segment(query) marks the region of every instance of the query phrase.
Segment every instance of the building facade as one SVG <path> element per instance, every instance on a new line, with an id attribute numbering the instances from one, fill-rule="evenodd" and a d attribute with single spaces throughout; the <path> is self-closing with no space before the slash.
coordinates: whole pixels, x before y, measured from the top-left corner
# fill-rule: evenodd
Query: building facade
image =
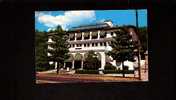
<path id="1" fill-rule="evenodd" d="M 112 49 L 110 45 L 111 41 L 112 41 L 112 37 L 116 35 L 115 33 L 118 31 L 119 31 L 116 25 L 115 27 L 112 22 L 109 20 L 106 21 L 101 23 L 99 23 L 92 25 L 87 25 L 73 28 L 67 31 L 67 32 L 69 35 L 69 41 L 68 39 L 69 45 L 69 50 L 70 58 L 64 62 L 64 68 L 68 67 L 72 69 L 84 69 L 84 61 L 89 51 L 93 51 L 97 54 L 98 58 L 101 62 L 101 67 L 98 69 L 104 70 L 106 62 L 108 62 L 112 64 L 113 65 L 118 67 L 115 60 L 113 60 L 111 56 L 106 55 L 106 52 L 110 51 Z M 52 42 L 51 37 L 50 39 L 49 37 L 48 42 Z M 48 45 L 48 49 L 53 49 L 49 47 Z M 50 54 L 47 55 L 50 56 Z M 132 67 L 131 69 L 133 69 Z M 57 67 L 57 64 L 56 65 Z"/>

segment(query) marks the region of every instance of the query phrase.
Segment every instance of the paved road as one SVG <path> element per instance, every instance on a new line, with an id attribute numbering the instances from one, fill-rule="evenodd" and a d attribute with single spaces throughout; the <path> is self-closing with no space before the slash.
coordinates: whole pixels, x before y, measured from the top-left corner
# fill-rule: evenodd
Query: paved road
<path id="1" fill-rule="evenodd" d="M 128 81 L 126 82 L 133 81 L 138 81 L 138 79 L 133 77 L 128 77 L 124 78 L 120 76 L 114 76 L 98 75 L 96 74 L 92 75 L 88 74 L 90 75 L 84 74 L 86 75 L 82 74 L 81 75 L 79 74 L 75 74 L 71 75 L 61 74 L 57 75 L 53 74 L 37 74 L 37 83 L 85 83 L 94 82 L 92 83 L 99 82 L 119 82 L 123 81 L 121 82 Z"/>

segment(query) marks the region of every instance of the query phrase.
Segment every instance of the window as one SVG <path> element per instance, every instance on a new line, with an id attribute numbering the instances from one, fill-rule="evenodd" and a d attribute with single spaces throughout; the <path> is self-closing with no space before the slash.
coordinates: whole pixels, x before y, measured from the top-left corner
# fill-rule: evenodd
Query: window
<path id="1" fill-rule="evenodd" d="M 103 44 L 104 43 L 100 42 L 100 46 L 103 46 Z"/>
<path id="2" fill-rule="evenodd" d="M 69 34 L 69 38 L 70 40 L 74 40 L 75 38 L 75 34 L 73 33 L 71 34 Z"/>
<path id="3" fill-rule="evenodd" d="M 113 32 L 111 32 L 111 36 L 113 36 Z"/>
<path id="4" fill-rule="evenodd" d="M 84 35 L 84 39 L 89 39 L 90 37 L 90 33 L 89 32 L 85 32 Z"/>
<path id="5" fill-rule="evenodd" d="M 81 44 L 77 44 L 77 47 L 81 47 Z"/>
<path id="6" fill-rule="evenodd" d="M 84 44 L 84 47 L 86 47 L 86 44 Z"/>
<path id="7" fill-rule="evenodd" d="M 111 41 L 109 41 L 109 45 L 111 45 Z"/>
<path id="8" fill-rule="evenodd" d="M 89 44 L 86 45 L 89 47 Z"/>
<path id="9" fill-rule="evenodd" d="M 82 34 L 81 33 L 77 33 L 76 38 L 77 36 L 77 40 L 81 40 L 82 38 Z"/>
<path id="10" fill-rule="evenodd" d="M 106 46 L 106 42 L 104 42 L 104 46 Z"/>
<path id="11" fill-rule="evenodd" d="M 95 46 L 98 46 L 98 43 L 95 43 Z"/>
<path id="12" fill-rule="evenodd" d="M 100 38 L 105 38 L 105 37 L 107 33 L 108 32 L 100 32 Z"/>
<path id="13" fill-rule="evenodd" d="M 92 43 L 92 47 L 94 47 L 94 43 Z"/>
<path id="14" fill-rule="evenodd" d="M 73 44 L 72 46 L 74 47 L 76 45 Z"/>

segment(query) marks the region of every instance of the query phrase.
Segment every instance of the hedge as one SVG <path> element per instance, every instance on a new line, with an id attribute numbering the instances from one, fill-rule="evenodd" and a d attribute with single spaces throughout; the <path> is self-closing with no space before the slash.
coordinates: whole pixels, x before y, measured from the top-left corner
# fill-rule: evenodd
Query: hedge
<path id="1" fill-rule="evenodd" d="M 46 71 L 48 69 L 44 67 L 36 67 L 35 70 L 38 71 Z"/>
<path id="2" fill-rule="evenodd" d="M 99 74 L 99 71 L 97 70 L 76 70 L 76 73 L 79 74 Z"/>
<path id="3" fill-rule="evenodd" d="M 76 73 L 79 74 L 99 74 L 99 71 L 97 70 L 76 70 Z M 122 74 L 123 72 L 123 70 L 104 70 L 103 73 L 106 74 Z M 134 71 L 132 70 L 125 70 L 124 73 L 127 74 L 134 74 Z"/>
<path id="4" fill-rule="evenodd" d="M 123 70 L 104 70 L 103 73 L 106 74 L 122 74 L 123 72 Z M 132 70 L 124 70 L 124 73 L 127 74 L 134 74 L 134 71 Z"/>
<path id="5" fill-rule="evenodd" d="M 107 62 L 105 66 L 105 70 L 116 70 L 116 67 L 111 64 L 112 63 Z"/>

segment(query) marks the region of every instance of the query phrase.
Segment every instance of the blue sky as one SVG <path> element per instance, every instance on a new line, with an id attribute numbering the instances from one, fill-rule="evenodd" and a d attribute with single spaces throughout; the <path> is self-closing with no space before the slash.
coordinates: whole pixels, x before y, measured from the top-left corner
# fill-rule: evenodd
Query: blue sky
<path id="1" fill-rule="evenodd" d="M 36 11 L 35 14 L 35 29 L 37 29 L 41 31 L 47 31 L 53 29 L 58 25 L 61 25 L 64 30 L 68 30 L 69 28 L 74 27 L 81 25 L 90 24 L 99 22 L 103 22 L 105 20 L 112 20 L 113 24 L 116 25 L 120 26 L 123 25 L 136 25 L 135 10 L 81 10 L 77 11 Z M 147 10 L 145 9 L 141 9 L 139 10 L 138 11 L 138 17 L 139 27 L 147 26 Z"/>

